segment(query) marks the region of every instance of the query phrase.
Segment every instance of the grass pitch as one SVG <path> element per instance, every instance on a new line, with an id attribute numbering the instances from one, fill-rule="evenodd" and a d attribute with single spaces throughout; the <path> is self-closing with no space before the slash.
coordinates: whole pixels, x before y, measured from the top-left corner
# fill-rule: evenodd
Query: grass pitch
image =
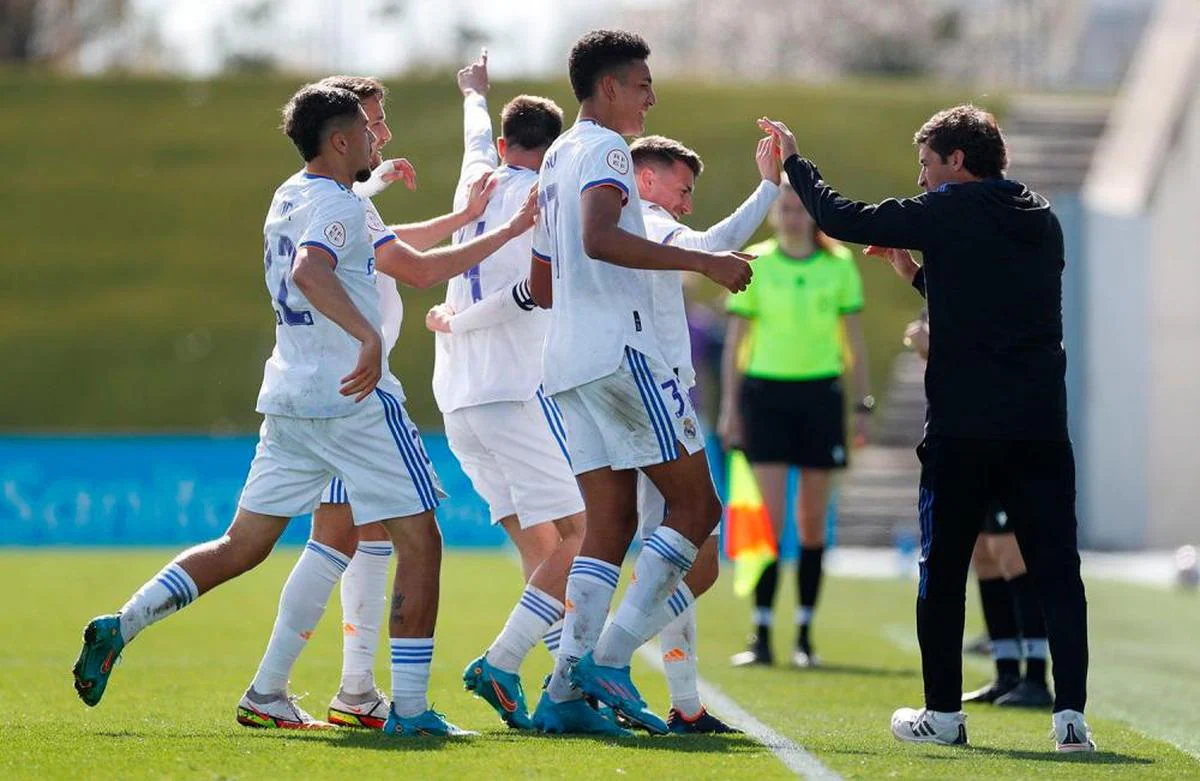
<path id="1" fill-rule="evenodd" d="M 792 775 L 767 749 L 746 738 L 639 738 L 627 741 L 544 738 L 504 729 L 486 705 L 461 691 L 460 670 L 495 634 L 520 590 L 518 567 L 504 554 L 449 554 L 444 565 L 442 604 L 433 665 L 432 701 L 458 724 L 483 731 L 479 738 L 458 741 L 398 740 L 359 731 L 303 734 L 249 730 L 234 723 L 234 709 L 266 645 L 281 586 L 297 554 L 283 548 L 259 569 L 205 597 L 182 613 L 150 629 L 129 647 L 99 708 L 88 710 L 76 699 L 69 680 L 82 626 L 92 615 L 114 609 L 174 552 L 162 550 L 129 552 L 115 549 L 62 552 L 11 550 L 0 553 L 0 585 L 6 597 L 0 623 L 6 641 L 0 652 L 0 778 L 314 778 L 402 774 L 414 778 L 786 778 Z M 827 666 L 819 671 L 729 669 L 725 660 L 743 644 L 749 612 L 722 581 L 700 604 L 701 673 L 749 711 L 846 778 L 1200 778 L 1200 720 L 1191 706 L 1200 699 L 1200 665 L 1194 649 L 1200 626 L 1196 600 L 1186 595 L 1105 583 L 1090 583 L 1093 655 L 1089 717 L 1103 752 L 1092 756 L 1057 756 L 1048 737 L 1049 715 L 970 708 L 970 749 L 898 745 L 887 732 L 888 715 L 897 706 L 920 704 L 920 674 L 913 625 L 913 584 L 904 581 L 831 579 L 823 596 L 814 635 Z M 312 692 L 302 705 L 319 714 L 336 688 L 341 667 L 336 598 L 292 677 L 293 692 Z M 636 662 L 635 676 L 652 706 L 666 711 L 666 690 L 661 676 Z M 538 649 L 523 670 L 531 704 L 551 659 Z M 964 682 L 969 686 L 987 678 L 988 664 L 968 660 Z M 784 588 L 778 615 L 791 616 L 792 588 Z M 785 628 L 777 636 L 781 658 L 792 638 Z M 386 691 L 388 678 L 382 655 L 376 675 Z"/>

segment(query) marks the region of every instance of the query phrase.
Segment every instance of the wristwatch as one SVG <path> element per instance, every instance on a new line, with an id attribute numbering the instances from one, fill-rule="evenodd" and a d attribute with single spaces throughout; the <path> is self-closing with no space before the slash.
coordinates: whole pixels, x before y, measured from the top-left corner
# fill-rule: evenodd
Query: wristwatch
<path id="1" fill-rule="evenodd" d="M 868 394 L 861 399 L 855 406 L 855 410 L 857 413 L 870 414 L 874 412 L 876 405 L 876 398 L 872 395 Z"/>

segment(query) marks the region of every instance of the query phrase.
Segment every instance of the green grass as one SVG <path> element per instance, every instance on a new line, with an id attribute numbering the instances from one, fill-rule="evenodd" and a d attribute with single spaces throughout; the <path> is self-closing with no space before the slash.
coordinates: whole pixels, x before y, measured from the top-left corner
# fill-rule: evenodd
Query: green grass
<path id="1" fill-rule="evenodd" d="M 249 431 L 258 425 L 252 408 L 274 333 L 261 272 L 261 225 L 274 188 L 300 165 L 296 153 L 276 129 L 279 109 L 299 80 L 259 77 L 200 82 L 119 78 L 69 79 L 17 71 L 0 71 L 5 120 L 0 126 L 0 163 L 10 195 L 0 216 L 7 251 L 0 265 L 0 364 L 21 381 L 0 384 L 0 429 L 122 431 L 138 430 Z M 830 180 L 852 196 L 871 199 L 916 191 L 911 133 L 935 108 L 977 96 L 961 90 L 899 83 L 850 83 L 834 86 L 707 86 L 664 83 L 647 130 L 679 137 L 706 158 L 691 224 L 704 228 L 727 214 L 755 184 L 753 119 L 767 112 L 791 122 L 804 151 L 819 161 Z M 419 172 L 417 194 L 394 188 L 377 199 L 383 214 L 392 221 L 423 219 L 448 209 L 461 157 L 461 105 L 450 75 L 436 79 L 395 81 L 387 107 L 395 137 L 387 153 L 411 157 Z M 919 308 L 919 299 L 878 262 L 862 263 L 868 300 L 864 315 L 875 388 L 883 388 L 903 325 Z M 392 364 L 408 390 L 410 414 L 421 425 L 441 425 L 431 399 L 432 337 L 423 327 L 423 313 L 444 294 L 440 285 L 430 291 L 405 291 L 407 318 Z M 574 104 L 564 79 L 553 83 L 502 83 L 493 89 L 492 109 L 521 91 L 549 94 L 572 114 Z"/>
<path id="2" fill-rule="evenodd" d="M 118 606 L 171 551 L 9 551 L 0 554 L 0 589 L 9 596 L 0 617 L 0 670 L 0 777 L 174 778 L 341 777 L 362 772 L 410 777 L 515 778 L 786 778 L 789 771 L 764 748 L 746 738 L 718 739 L 641 738 L 626 742 L 528 737 L 504 729 L 485 705 L 461 692 L 461 667 L 491 640 L 519 591 L 518 568 L 506 555 L 450 554 L 446 558 L 431 699 L 458 724 L 484 731 L 481 737 L 462 742 L 398 741 L 360 732 L 297 734 L 249 731 L 234 724 L 233 710 L 265 646 L 282 583 L 296 553 L 282 550 L 257 571 L 208 595 L 179 616 L 149 630 L 130 647 L 100 707 L 88 710 L 75 699 L 68 671 L 78 649 L 79 630 L 91 615 Z M 973 708 L 969 725 L 974 746 L 965 750 L 897 745 L 886 730 L 892 708 L 919 701 L 920 677 L 912 625 L 912 583 L 832 579 L 823 597 L 816 638 L 828 666 L 818 671 L 730 669 L 725 660 L 743 643 L 748 614 L 723 581 L 700 605 L 701 673 L 766 723 L 799 743 L 846 778 L 1200 778 L 1200 761 L 1158 738 L 1166 737 L 1200 755 L 1200 720 L 1190 706 L 1200 693 L 1200 668 L 1194 645 L 1200 626 L 1194 603 L 1184 595 L 1106 584 L 1091 584 L 1093 665 L 1091 721 L 1103 751 L 1095 756 L 1058 756 L 1047 738 L 1049 715 Z M 318 713 L 337 685 L 341 651 L 335 602 L 291 677 L 294 691 L 313 693 L 303 704 Z M 661 677 L 638 662 L 635 674 L 651 704 L 665 711 L 667 697 Z M 522 670 L 530 691 L 549 669 L 549 657 L 539 649 Z M 988 666 L 969 661 L 965 683 L 983 681 Z M 790 589 L 786 589 L 779 609 L 790 616 Z M 781 655 L 792 638 L 784 631 L 777 638 Z M 377 672 L 386 689 L 386 667 Z"/>

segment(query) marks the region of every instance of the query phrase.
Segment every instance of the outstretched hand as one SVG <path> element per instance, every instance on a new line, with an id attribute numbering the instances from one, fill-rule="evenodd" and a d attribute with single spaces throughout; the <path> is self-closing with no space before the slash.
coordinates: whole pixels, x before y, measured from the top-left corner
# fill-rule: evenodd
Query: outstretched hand
<path id="1" fill-rule="evenodd" d="M 770 119 L 762 116 L 757 122 L 758 127 L 774 140 L 779 153 L 779 158 L 781 162 L 786 160 L 793 155 L 799 155 L 797 142 L 794 135 L 784 123 Z"/>
<path id="2" fill-rule="evenodd" d="M 892 266 L 896 273 L 911 284 L 920 266 L 915 262 L 910 251 L 906 249 L 890 248 L 871 245 L 862 250 L 865 255 L 883 258 Z"/>
<path id="3" fill-rule="evenodd" d="M 384 183 L 389 185 L 397 181 L 403 180 L 408 190 L 415 191 L 416 187 L 416 173 L 415 168 L 406 158 L 398 158 L 385 161 L 377 168 Z"/>
<path id="4" fill-rule="evenodd" d="M 476 219 L 484 213 L 498 183 L 493 171 L 488 170 L 471 184 L 468 190 L 465 211 L 466 217 L 470 220 Z"/>
<path id="5" fill-rule="evenodd" d="M 509 224 L 516 236 L 531 229 L 535 224 L 539 212 L 538 205 L 538 187 L 535 183 L 530 190 L 524 203 L 519 211 L 514 215 Z"/>
<path id="6" fill-rule="evenodd" d="M 772 137 L 768 136 L 759 140 L 756 151 L 755 160 L 762 179 L 778 185 L 781 181 L 780 164 L 776 143 Z"/>

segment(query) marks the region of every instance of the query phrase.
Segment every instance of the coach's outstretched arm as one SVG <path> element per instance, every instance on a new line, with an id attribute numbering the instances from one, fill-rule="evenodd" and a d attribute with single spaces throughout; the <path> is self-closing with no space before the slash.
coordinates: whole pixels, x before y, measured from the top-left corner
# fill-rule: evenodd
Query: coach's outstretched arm
<path id="1" fill-rule="evenodd" d="M 587 190 L 581 195 L 582 225 L 582 242 L 585 251 L 591 258 L 623 267 L 653 270 L 681 270 L 701 273 L 732 292 L 741 292 L 749 283 L 752 273 L 749 262 L 754 256 L 739 252 L 725 252 L 713 253 L 660 244 L 628 232 L 619 227 L 618 221 L 624 204 L 624 192 L 614 186 L 597 186 Z"/>
<path id="2" fill-rule="evenodd" d="M 466 243 L 421 252 L 399 240 L 389 241 L 376 248 L 376 266 L 378 270 L 409 286 L 423 289 L 448 280 L 481 262 L 509 241 L 527 231 L 533 226 L 537 212 L 536 193 L 535 188 L 520 210 L 505 224 Z"/>
<path id="3" fill-rule="evenodd" d="M 785 174 L 819 228 L 833 238 L 860 244 L 912 249 L 923 249 L 938 226 L 933 201 L 939 193 L 928 193 L 914 198 L 888 199 L 877 204 L 853 201 L 844 197 L 825 182 L 815 164 L 799 155 L 795 138 L 784 123 L 763 118 L 759 120 L 759 127 L 772 136 L 778 144 Z"/>

